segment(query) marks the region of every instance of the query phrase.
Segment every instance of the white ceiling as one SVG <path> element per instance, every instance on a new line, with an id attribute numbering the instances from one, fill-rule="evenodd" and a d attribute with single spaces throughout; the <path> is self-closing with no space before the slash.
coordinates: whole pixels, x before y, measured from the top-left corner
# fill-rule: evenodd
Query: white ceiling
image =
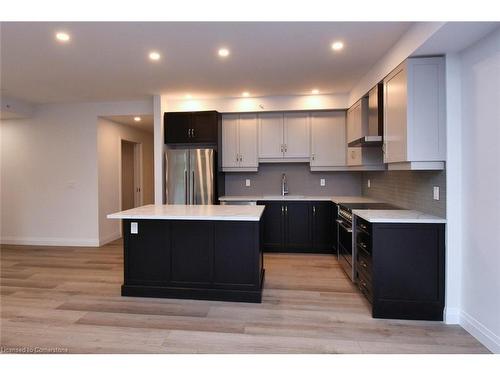
<path id="1" fill-rule="evenodd" d="M 138 99 L 161 93 L 181 98 L 189 93 L 195 97 L 235 97 L 248 90 L 253 96 L 309 94 L 312 88 L 318 88 L 323 93 L 348 93 L 363 75 L 402 35 L 412 23 L 385 22 L 241 23 L 132 23 L 1 23 L 1 94 L 35 103 Z M 71 36 L 71 41 L 66 44 L 55 42 L 54 33 L 65 29 Z M 342 52 L 334 53 L 329 46 L 336 40 L 342 40 L 346 46 Z M 222 46 L 228 47 L 232 53 L 225 61 L 217 56 L 217 49 Z M 147 57 L 150 50 L 159 51 L 162 55 L 160 62 L 152 63 Z"/>

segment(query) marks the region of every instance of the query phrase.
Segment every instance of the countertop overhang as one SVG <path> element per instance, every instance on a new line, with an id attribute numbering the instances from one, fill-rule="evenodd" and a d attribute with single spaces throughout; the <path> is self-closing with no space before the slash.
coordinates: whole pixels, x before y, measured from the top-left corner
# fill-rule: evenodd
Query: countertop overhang
<path id="1" fill-rule="evenodd" d="M 177 220 L 200 220 L 223 221 L 260 221 L 265 207 L 257 205 L 249 206 L 221 205 L 147 205 L 107 215 L 107 219 L 118 219 Z"/>
<path id="2" fill-rule="evenodd" d="M 372 223 L 425 223 L 444 224 L 446 223 L 446 219 L 421 212 L 413 210 L 375 210 L 371 209 L 367 210 L 359 209 L 353 209 L 352 214 L 357 216 L 366 220 Z"/>

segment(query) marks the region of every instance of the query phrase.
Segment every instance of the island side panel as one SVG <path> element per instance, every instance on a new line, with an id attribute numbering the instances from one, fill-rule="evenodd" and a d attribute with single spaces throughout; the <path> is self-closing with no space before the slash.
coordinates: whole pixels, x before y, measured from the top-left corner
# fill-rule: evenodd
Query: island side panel
<path id="1" fill-rule="evenodd" d="M 261 245 L 261 226 L 260 221 L 167 220 L 159 219 L 137 220 L 127 219 L 123 221 L 124 245 L 124 282 L 121 295 L 130 296 L 221 300 L 226 301 L 261 302 L 262 297 L 263 263 Z M 137 223 L 137 233 L 130 233 L 131 223 Z"/>
<path id="2" fill-rule="evenodd" d="M 123 220 L 124 260 L 124 278 L 127 284 L 140 285 L 167 285 L 170 281 L 171 276 L 170 271 L 170 246 L 171 236 L 170 225 L 168 221 L 160 220 Z M 131 233 L 131 223 L 137 223 L 137 233 Z"/>
<path id="3" fill-rule="evenodd" d="M 259 224 L 254 222 L 217 222 L 215 227 L 214 266 L 214 284 L 218 287 L 230 289 L 245 289 L 256 290 L 260 288 L 262 265 L 261 261 L 260 240 L 260 233 Z"/>

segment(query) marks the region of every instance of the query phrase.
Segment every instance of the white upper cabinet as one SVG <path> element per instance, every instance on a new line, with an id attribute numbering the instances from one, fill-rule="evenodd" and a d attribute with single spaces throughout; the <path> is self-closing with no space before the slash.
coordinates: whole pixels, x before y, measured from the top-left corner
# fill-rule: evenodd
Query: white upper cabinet
<path id="1" fill-rule="evenodd" d="M 284 151 L 283 146 L 283 113 L 267 113 L 263 114 L 259 114 L 259 159 L 282 159 Z"/>
<path id="2" fill-rule="evenodd" d="M 222 116 L 222 167 L 223 171 L 257 171 L 258 167 L 258 159 L 257 132 L 258 126 L 256 114 L 227 114 Z"/>
<path id="3" fill-rule="evenodd" d="M 388 164 L 388 169 L 444 169 L 444 163 L 446 159 L 445 88 L 445 62 L 443 57 L 434 57 L 432 58 L 409 58 L 388 75 L 384 80 L 384 162 Z"/>
<path id="4" fill-rule="evenodd" d="M 239 167 L 239 139 L 238 135 L 239 115 L 223 115 L 222 120 L 222 140 L 223 144 L 222 155 L 222 168 L 235 168 Z"/>
<path id="5" fill-rule="evenodd" d="M 362 98 L 351 107 L 347 112 L 348 121 L 347 126 L 347 141 L 348 143 L 358 139 L 368 134 L 368 98 Z"/>
<path id="6" fill-rule="evenodd" d="M 300 158 L 308 160 L 310 155 L 310 144 L 309 140 L 310 136 L 309 113 L 292 113 L 284 113 L 284 157 L 289 158 Z"/>
<path id="7" fill-rule="evenodd" d="M 241 114 L 239 122 L 239 142 L 240 164 L 240 168 L 252 168 L 257 170 L 258 166 L 258 120 L 256 114 Z"/>
<path id="8" fill-rule="evenodd" d="M 267 113 L 259 114 L 259 160 L 262 162 L 282 162 L 301 161 L 305 162 L 309 161 L 310 152 L 308 140 L 310 136 L 309 113 L 298 113 L 288 112 L 286 113 Z"/>
<path id="9" fill-rule="evenodd" d="M 322 171 L 346 169 L 346 117 L 344 111 L 332 111 L 330 112 L 316 112 L 310 114 L 311 122 L 311 151 L 310 166 L 312 171 Z"/>

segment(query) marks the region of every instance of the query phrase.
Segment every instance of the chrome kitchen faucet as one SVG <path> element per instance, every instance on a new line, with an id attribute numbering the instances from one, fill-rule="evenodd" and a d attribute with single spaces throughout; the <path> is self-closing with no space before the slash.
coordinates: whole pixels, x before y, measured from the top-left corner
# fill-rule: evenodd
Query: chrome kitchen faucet
<path id="1" fill-rule="evenodd" d="M 282 174 L 281 183 L 281 195 L 284 196 L 288 194 L 288 190 L 286 174 L 284 173 Z"/>

